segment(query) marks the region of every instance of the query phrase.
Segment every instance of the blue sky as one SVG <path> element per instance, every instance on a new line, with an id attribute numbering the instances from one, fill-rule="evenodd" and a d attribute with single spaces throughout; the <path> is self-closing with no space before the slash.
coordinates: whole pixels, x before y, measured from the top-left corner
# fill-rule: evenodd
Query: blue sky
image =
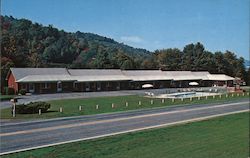
<path id="1" fill-rule="evenodd" d="M 77 31 L 94 33 L 112 38 L 120 42 L 136 47 L 151 50 L 176 47 L 182 49 L 186 44 L 199 42 L 203 43 L 206 49 L 212 51 L 221 51 L 230 50 L 234 52 L 239 56 L 243 56 L 245 59 L 249 59 L 249 10 L 250 0 L 2 0 L 2 15 L 11 15 L 17 18 L 26 18 L 44 25 L 52 24 L 53 26 L 63 30 L 73 32 Z"/>

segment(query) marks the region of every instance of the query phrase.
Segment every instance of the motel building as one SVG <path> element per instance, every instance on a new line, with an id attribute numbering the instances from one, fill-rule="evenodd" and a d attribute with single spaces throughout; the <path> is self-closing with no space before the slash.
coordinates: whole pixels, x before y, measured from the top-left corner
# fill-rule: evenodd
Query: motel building
<path id="1" fill-rule="evenodd" d="M 190 82 L 198 82 L 200 87 L 222 86 L 227 87 L 232 87 L 233 85 L 234 78 L 223 74 L 211 74 L 205 71 L 198 72 L 186 71 L 172 71 L 150 70 L 131 70 L 109 69 L 77 69 L 55 68 L 11 68 L 8 74 L 6 79 L 8 82 L 8 87 L 13 88 L 17 94 L 21 89 L 26 91 L 26 92 L 39 94 L 44 93 L 76 92 L 106 91 L 142 89 L 142 85 L 147 84 L 153 85 L 153 88 L 159 89 L 160 88 L 185 88 L 189 87 Z"/>

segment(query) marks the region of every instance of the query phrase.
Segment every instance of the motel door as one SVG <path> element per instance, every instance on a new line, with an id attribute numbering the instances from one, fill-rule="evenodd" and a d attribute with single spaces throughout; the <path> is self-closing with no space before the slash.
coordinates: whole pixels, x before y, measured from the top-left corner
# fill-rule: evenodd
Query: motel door
<path id="1" fill-rule="evenodd" d="M 29 83 L 29 91 L 30 93 L 34 93 L 35 92 L 35 88 L 34 83 Z"/>
<path id="2" fill-rule="evenodd" d="M 101 89 L 101 83 L 99 82 L 97 82 L 97 91 L 100 91 Z"/>

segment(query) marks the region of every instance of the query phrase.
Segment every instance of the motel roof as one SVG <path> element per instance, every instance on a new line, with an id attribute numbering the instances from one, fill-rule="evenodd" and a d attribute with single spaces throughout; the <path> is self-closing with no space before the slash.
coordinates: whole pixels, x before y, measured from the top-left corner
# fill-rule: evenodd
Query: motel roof
<path id="1" fill-rule="evenodd" d="M 25 77 L 32 75 L 36 75 L 36 77 L 38 77 L 37 75 L 41 76 L 40 77 L 44 76 L 57 75 L 69 75 L 67 71 L 67 69 L 63 68 L 10 68 L 10 70 L 14 76 L 16 80 L 17 81 L 24 78 Z M 35 78 L 35 77 L 31 77 L 34 78 Z"/>
<path id="2" fill-rule="evenodd" d="M 68 69 L 68 71 L 73 79 L 77 80 L 79 82 L 83 82 L 100 81 L 126 81 L 131 80 L 130 78 L 124 75 L 120 69 Z"/>
<path id="3" fill-rule="evenodd" d="M 234 78 L 223 74 L 211 74 L 206 71 L 199 71 L 195 72 L 191 71 L 172 71 L 150 70 L 131 70 L 109 69 L 77 69 L 55 68 L 11 68 L 10 70 L 13 74 L 15 78 L 16 82 L 45 82 L 68 81 L 86 82 L 105 81 L 153 81 L 157 80 L 161 81 L 166 80 L 182 81 L 187 80 L 187 81 L 192 80 L 204 80 L 223 81 L 234 80 Z"/>
<path id="4" fill-rule="evenodd" d="M 163 72 L 164 71 L 158 70 L 125 70 L 127 71 L 122 71 L 124 75 L 130 78 L 132 79 L 130 80 L 137 81 L 146 81 L 163 80 L 172 80 L 172 76 L 165 75 Z"/>
<path id="5" fill-rule="evenodd" d="M 207 78 L 207 74 L 208 76 L 209 72 L 202 71 L 200 72 L 184 71 L 163 71 L 163 74 L 164 72 L 166 76 L 171 76 L 174 81 L 190 80 L 206 80 Z"/>
<path id="6" fill-rule="evenodd" d="M 74 79 L 69 75 L 29 75 L 25 77 L 16 81 L 17 82 L 21 83 L 28 82 L 50 82 L 65 81 L 77 81 Z"/>
<path id="7" fill-rule="evenodd" d="M 224 74 L 209 74 L 207 75 L 208 79 L 208 80 L 221 81 L 226 81 L 232 80 L 236 79 L 232 77 Z"/>

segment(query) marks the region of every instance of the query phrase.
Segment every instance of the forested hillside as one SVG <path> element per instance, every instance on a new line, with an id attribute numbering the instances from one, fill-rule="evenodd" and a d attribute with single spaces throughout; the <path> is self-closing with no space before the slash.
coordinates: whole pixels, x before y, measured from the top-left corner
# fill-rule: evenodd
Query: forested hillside
<path id="1" fill-rule="evenodd" d="M 81 68 L 109 68 L 132 69 L 152 69 L 175 70 L 188 70 L 199 71 L 204 70 L 214 73 L 224 73 L 233 76 L 237 76 L 246 79 L 247 73 L 245 69 L 243 58 L 238 58 L 234 53 L 229 51 L 223 52 L 208 52 L 201 43 L 191 44 L 186 45 L 183 50 L 173 48 L 158 50 L 151 52 L 144 49 L 137 49 L 115 41 L 113 39 L 90 33 L 83 33 L 81 32 L 71 33 L 56 29 L 52 25 L 46 26 L 32 22 L 26 19 L 17 19 L 10 16 L 1 16 L 1 29 L 2 34 L 1 43 L 1 85 L 5 84 L 4 79 L 10 67 L 58 67 Z"/>

